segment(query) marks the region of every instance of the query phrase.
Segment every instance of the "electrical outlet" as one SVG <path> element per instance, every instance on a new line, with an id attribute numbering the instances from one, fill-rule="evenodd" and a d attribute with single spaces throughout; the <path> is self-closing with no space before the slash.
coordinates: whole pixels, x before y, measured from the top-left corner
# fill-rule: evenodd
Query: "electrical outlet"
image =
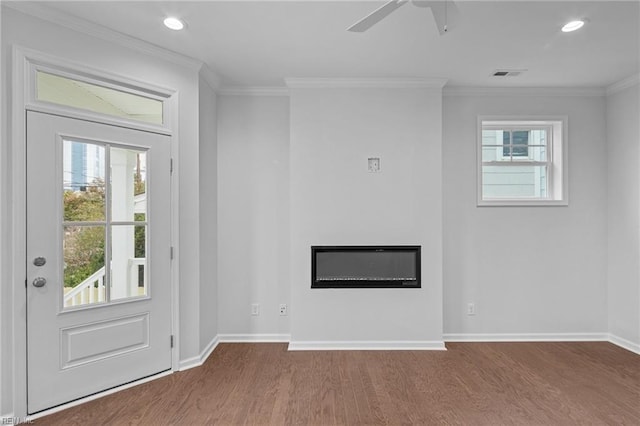
<path id="1" fill-rule="evenodd" d="M 279 310 L 280 316 L 287 316 L 288 314 L 288 309 L 287 304 L 280 304 Z"/>
<path id="2" fill-rule="evenodd" d="M 467 308 L 467 315 L 471 316 L 475 315 L 475 304 L 473 303 L 468 303 Z"/>
<path id="3" fill-rule="evenodd" d="M 251 315 L 254 316 L 258 316 L 259 314 L 260 309 L 259 308 L 259 304 L 257 303 L 255 303 L 251 305 Z"/>

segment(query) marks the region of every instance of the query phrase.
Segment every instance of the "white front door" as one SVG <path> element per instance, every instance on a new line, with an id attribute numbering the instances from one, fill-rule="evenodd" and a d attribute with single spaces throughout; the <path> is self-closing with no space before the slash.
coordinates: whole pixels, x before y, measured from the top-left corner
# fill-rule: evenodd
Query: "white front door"
<path id="1" fill-rule="evenodd" d="M 171 368 L 170 140 L 168 136 L 34 112 L 27 112 L 27 274 L 28 410 L 31 414 L 132 381 L 167 370 Z"/>

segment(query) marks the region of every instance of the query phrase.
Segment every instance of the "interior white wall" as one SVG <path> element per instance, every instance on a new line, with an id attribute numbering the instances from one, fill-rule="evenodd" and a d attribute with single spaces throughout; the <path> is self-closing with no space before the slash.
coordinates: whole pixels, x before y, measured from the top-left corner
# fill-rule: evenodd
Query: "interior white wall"
<path id="1" fill-rule="evenodd" d="M 289 103 L 288 97 L 270 96 L 218 96 L 218 187 L 219 333 L 229 335 L 280 335 L 289 333 L 289 317 L 279 315 L 279 303 L 289 303 Z M 251 306 L 254 302 L 260 305 L 259 316 L 251 316 Z"/>
<path id="2" fill-rule="evenodd" d="M 178 124 L 179 158 L 176 169 L 179 179 L 179 194 L 180 234 L 179 246 L 180 330 L 180 359 L 187 359 L 199 354 L 199 322 L 198 309 L 191 309 L 202 303 L 198 299 L 199 271 L 199 225 L 198 94 L 198 70 L 131 50 L 121 45 L 76 32 L 53 23 L 32 17 L 3 6 L 1 27 L 2 35 L 2 75 L 3 93 L 9 93 L 11 88 L 10 73 L 11 46 L 18 45 L 96 68 L 160 86 L 172 88 L 178 90 L 180 112 Z M 12 253 L 7 241 L 11 241 L 11 224 L 6 219 L 3 225 L 3 269 L 1 301 L 2 307 L 1 341 L 2 363 L 2 399 L 0 409 L 1 413 L 14 412 L 13 389 L 14 377 L 13 338 L 12 334 L 14 314 L 24 319 L 24 306 L 12 306 L 13 290 L 23 288 L 23 284 L 12 282 L 5 272 L 5 265 L 13 264 Z M 11 132 L 6 124 L 11 122 L 7 114 L 10 107 L 10 96 L 2 96 L 4 125 L 2 129 L 3 149 L 10 150 Z M 3 157 L 2 169 L 6 177 L 11 175 L 11 164 Z M 5 180 L 4 193 L 11 201 L 11 181 Z"/>
<path id="3" fill-rule="evenodd" d="M 218 256 L 217 237 L 218 195 L 216 182 L 217 177 L 217 99 L 214 90 L 210 87 L 205 78 L 200 74 L 199 79 L 199 154 L 200 244 L 200 260 L 199 329 L 200 327 L 199 346 L 200 353 L 204 352 L 217 335 L 218 331 Z"/>
<path id="4" fill-rule="evenodd" d="M 608 208 L 608 322 L 609 332 L 618 339 L 624 339 L 640 348 L 640 119 L 640 111 L 639 98 L 640 88 L 637 84 L 626 89 L 607 96 L 606 108 L 607 124 L 608 194 L 607 202 Z"/>
<path id="5" fill-rule="evenodd" d="M 607 333 L 606 259 L 607 255 L 607 184 L 605 102 L 602 96 L 488 96 L 445 96 L 444 103 L 443 175 L 444 179 L 444 328 L 446 334 L 489 334 L 512 333 L 522 335 L 530 333 Z M 476 144 L 478 115 L 568 115 L 569 137 L 569 207 L 476 207 Z M 476 303 L 476 316 L 467 316 L 466 309 L 469 302 Z"/>
<path id="6" fill-rule="evenodd" d="M 384 345 L 442 342 L 442 212 L 441 141 L 442 117 L 440 89 L 313 89 L 291 88 L 291 144 L 290 148 L 291 226 L 291 343 L 318 342 L 340 342 L 347 343 L 380 342 Z M 406 245 L 422 245 L 422 289 L 310 289 L 310 245 Z M 380 157 L 381 173 L 367 173 L 367 157 Z"/>

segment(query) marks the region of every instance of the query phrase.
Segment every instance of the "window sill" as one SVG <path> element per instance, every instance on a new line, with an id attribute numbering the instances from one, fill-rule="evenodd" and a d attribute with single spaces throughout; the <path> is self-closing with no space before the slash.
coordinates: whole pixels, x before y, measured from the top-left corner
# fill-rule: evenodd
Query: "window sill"
<path id="1" fill-rule="evenodd" d="M 499 199 L 492 199 L 488 200 L 477 200 L 477 207 L 564 207 L 569 205 L 568 200 L 535 200 Z"/>

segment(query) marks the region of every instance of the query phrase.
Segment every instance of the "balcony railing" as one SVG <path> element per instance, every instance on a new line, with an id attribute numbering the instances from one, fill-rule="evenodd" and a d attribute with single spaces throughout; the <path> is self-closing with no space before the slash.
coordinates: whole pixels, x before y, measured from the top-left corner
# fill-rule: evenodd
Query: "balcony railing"
<path id="1" fill-rule="evenodd" d="M 63 299 L 63 307 L 69 307 L 104 302 L 106 298 L 105 285 L 105 267 L 102 267 L 75 287 L 65 293 Z M 127 288 L 138 287 L 139 273 L 139 266 L 145 267 L 146 263 L 146 258 L 132 258 L 128 259 Z M 140 295 L 136 294 L 132 296 Z"/>
<path id="2" fill-rule="evenodd" d="M 82 305 L 105 301 L 105 267 L 102 267 L 86 279 L 64 295 L 64 307 Z"/>

